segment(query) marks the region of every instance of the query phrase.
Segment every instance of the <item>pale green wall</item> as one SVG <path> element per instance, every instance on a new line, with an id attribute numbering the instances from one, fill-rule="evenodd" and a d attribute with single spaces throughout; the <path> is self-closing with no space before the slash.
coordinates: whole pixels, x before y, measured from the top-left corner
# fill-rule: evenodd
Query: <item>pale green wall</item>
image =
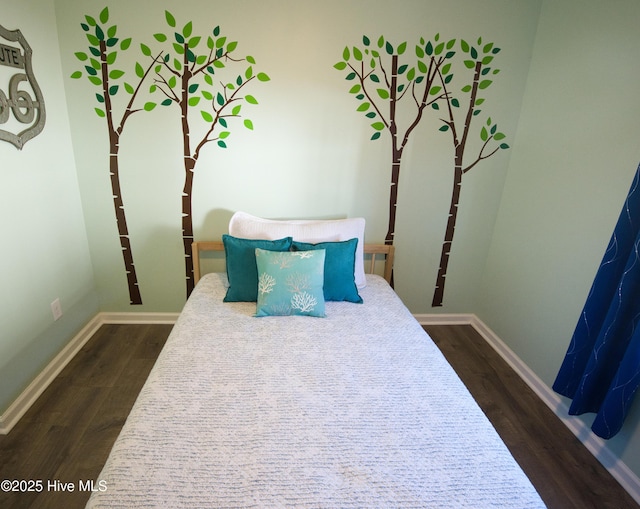
<path id="1" fill-rule="evenodd" d="M 430 305 L 451 191 L 451 140 L 438 133 L 435 119 L 422 124 L 403 160 L 397 226 L 396 289 L 413 312 L 476 312 L 548 385 L 552 383 L 638 161 L 638 60 L 640 7 L 635 0 L 609 2 L 508 0 L 322 1 L 140 1 L 30 0 L 19 3 L 3 1 L 3 24 L 22 28 L 34 48 L 48 109 L 46 130 L 21 152 L 0 143 L 3 229 L 7 240 L 1 252 L 2 282 L 0 355 L 3 392 L 0 410 L 95 311 L 178 311 L 185 302 L 179 218 L 182 177 L 176 111 L 170 109 L 136 117 L 126 129 L 122 151 L 123 191 L 144 303 L 140 308 L 129 305 L 108 180 L 104 123 L 93 113 L 95 91 L 87 82 L 68 79 L 79 63 L 72 54 L 86 46 L 79 23 L 108 5 L 121 37 L 133 35 L 136 49 L 120 56 L 121 67 L 130 73 L 139 42 L 152 42 L 150 34 L 164 29 L 163 9 L 170 8 L 181 23 L 192 20 L 200 33 L 219 24 L 273 79 L 252 90 L 262 103 L 253 110 L 254 132 L 234 129 L 226 152 L 210 146 L 198 162 L 194 206 L 196 237 L 206 240 L 221 236 L 233 211 L 242 210 L 268 217 L 366 217 L 368 241 L 381 241 L 386 231 L 390 157 L 386 138 L 374 143 L 341 74 L 333 69 L 345 46 L 359 43 L 363 34 L 412 41 L 421 35 L 491 40 L 503 49 L 495 63 L 502 71 L 488 92 L 484 110 L 499 122 L 513 148 L 485 162 L 466 176 L 443 308 L 433 310 Z M 620 436 L 609 442 L 611 450 L 640 475 L 640 420 L 638 404 Z M 48 304 L 59 295 L 66 315 L 53 325 Z M 26 249 L 35 238 L 38 249 Z"/>
<path id="2" fill-rule="evenodd" d="M 33 50 L 33 69 L 45 99 L 47 120 L 43 132 L 25 145 L 22 151 L 5 142 L 0 142 L 0 228 L 3 238 L 0 254 L 0 414 L 83 325 L 98 311 L 98 299 L 95 291 L 72 148 L 57 40 L 54 9 L 51 1 L 2 2 L 1 24 L 9 30 L 20 29 Z M 50 304 L 56 298 L 60 298 L 64 316 L 54 324 Z M 0 88 L 7 92 L 7 83 L 0 82 Z M 11 73 L 3 71 L 2 75 L 8 77 Z"/>
<path id="3" fill-rule="evenodd" d="M 640 158 L 640 102 L 637 95 L 640 78 L 640 33 L 637 28 L 640 17 L 640 4 L 635 0 L 607 2 L 572 0 L 544 1 L 518 130 L 477 308 L 479 315 L 550 387 L 561 364 L 579 315 L 621 209 Z M 636 405 L 620 434 L 609 442 L 609 447 L 640 476 L 640 406 Z M 584 419 L 589 425 L 594 417 L 587 415 Z"/>
<path id="4" fill-rule="evenodd" d="M 152 34 L 165 29 L 164 10 L 169 5 L 180 26 L 194 20 L 194 33 L 207 34 L 216 24 L 246 52 L 258 60 L 256 68 L 268 72 L 272 81 L 251 88 L 261 104 L 250 109 L 255 131 L 233 128 L 226 151 L 209 144 L 197 164 L 194 197 L 194 228 L 198 239 L 215 239 L 227 231 L 228 218 L 237 209 L 270 218 L 365 216 L 367 222 L 366 241 L 383 241 L 387 225 L 391 158 L 388 137 L 371 143 L 369 121 L 355 110 L 358 104 L 348 92 L 351 85 L 334 67 L 346 45 L 360 44 L 364 33 L 376 40 L 380 34 L 396 44 L 409 40 L 409 56 L 420 37 L 464 38 L 474 42 L 480 36 L 504 49 L 495 60 L 502 72 L 487 93 L 481 123 L 489 113 L 508 135 L 514 135 L 536 27 L 539 2 L 498 0 L 488 2 L 407 0 L 402 2 L 281 0 L 193 1 L 179 2 L 109 2 L 111 18 L 121 37 L 134 36 L 133 49 L 118 56 L 120 68 L 131 73 L 140 42 L 153 44 Z M 183 183 L 178 110 L 169 108 L 138 116 L 125 129 L 121 160 L 124 197 L 144 306 L 130 307 L 108 182 L 105 122 L 93 113 L 95 88 L 84 79 L 66 81 L 78 170 L 93 263 L 104 309 L 112 311 L 180 311 L 185 298 L 180 225 L 180 195 Z M 397 232 L 397 290 L 414 312 L 429 312 L 452 189 L 453 151 L 448 135 L 437 132 L 441 124 L 431 112 L 405 153 L 400 180 Z M 443 311 L 468 311 L 475 299 L 475 289 L 481 276 L 508 163 L 509 151 L 502 151 L 467 175 Z M 58 0 L 56 6 L 65 76 L 80 68 L 73 52 L 86 50 L 85 37 L 79 25 L 87 14 L 98 16 L 104 1 Z"/>

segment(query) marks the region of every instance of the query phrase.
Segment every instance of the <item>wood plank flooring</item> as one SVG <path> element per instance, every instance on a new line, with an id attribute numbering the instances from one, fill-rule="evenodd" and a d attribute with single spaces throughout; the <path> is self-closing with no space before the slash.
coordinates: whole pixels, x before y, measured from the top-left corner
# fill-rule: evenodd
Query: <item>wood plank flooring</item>
<path id="1" fill-rule="evenodd" d="M 450 326 L 424 326 L 426 330 L 451 364 L 485 413 L 539 493 L 549 509 L 638 509 L 638 505 L 609 473 L 481 336 L 469 325 Z"/>
<path id="2" fill-rule="evenodd" d="M 0 480 L 42 480 L 42 492 L 14 493 L 0 492 L 0 508 L 83 508 L 91 493 L 85 489 L 81 491 L 80 482 L 94 481 L 100 472 L 115 440 L 171 329 L 172 325 L 103 325 L 72 360 L 8 435 L 0 436 Z M 56 491 L 48 486 L 49 481 L 59 481 L 68 488 L 72 482 L 75 491 Z"/>
<path id="3" fill-rule="evenodd" d="M 44 480 L 43 493 L 0 493 L 0 508 L 82 508 L 91 492 L 79 490 L 79 483 L 96 479 L 128 413 L 171 329 L 170 325 L 104 325 L 69 364 L 9 434 L 0 438 L 0 479 Z M 609 474 L 478 334 L 469 326 L 427 326 L 427 330 L 470 390 L 537 489 L 550 509 L 592 508 L 638 509 L 639 507 Z M 75 492 L 52 491 L 46 484 L 54 480 L 75 485 Z"/>

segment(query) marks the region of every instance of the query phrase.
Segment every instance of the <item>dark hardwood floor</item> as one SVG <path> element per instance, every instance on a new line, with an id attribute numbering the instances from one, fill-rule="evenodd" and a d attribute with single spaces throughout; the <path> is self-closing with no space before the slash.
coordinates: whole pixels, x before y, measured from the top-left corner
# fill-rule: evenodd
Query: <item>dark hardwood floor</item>
<path id="1" fill-rule="evenodd" d="M 0 492 L 0 508 L 83 508 L 91 493 L 87 489 L 88 481 L 94 481 L 100 472 L 115 440 L 171 329 L 172 325 L 103 325 L 71 361 L 7 436 L 0 436 L 0 480 L 42 481 L 41 492 L 13 493 Z M 73 492 L 60 490 L 71 487 L 75 488 Z M 57 480 L 60 484 L 48 486 Z M 32 488 L 39 489 L 35 483 Z"/>
<path id="2" fill-rule="evenodd" d="M 103 325 L 7 436 L 0 436 L 0 479 L 43 481 L 43 492 L 15 493 L 0 492 L 0 508 L 83 508 L 90 495 L 88 482 L 96 479 L 131 407 L 171 329 L 171 325 Z M 533 483 L 550 509 L 591 508 L 639 509 L 634 501 L 485 341 L 469 326 L 426 326 L 427 330 L 472 393 Z M 75 489 L 71 493 L 61 490 L 72 485 Z M 58 492 L 48 483 L 57 481 Z"/>
<path id="3" fill-rule="evenodd" d="M 639 505 L 634 500 L 526 384 L 470 325 L 424 326 L 485 413 L 539 493 L 549 509 L 638 509 Z"/>

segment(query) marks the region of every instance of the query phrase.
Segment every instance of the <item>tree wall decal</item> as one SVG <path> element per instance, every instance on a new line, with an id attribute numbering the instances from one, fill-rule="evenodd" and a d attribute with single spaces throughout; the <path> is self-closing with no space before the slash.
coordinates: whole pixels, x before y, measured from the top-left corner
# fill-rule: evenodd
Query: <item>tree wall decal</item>
<path id="1" fill-rule="evenodd" d="M 454 173 L 453 188 L 447 223 L 435 288 L 432 303 L 433 307 L 443 306 L 443 301 L 446 277 L 458 212 L 463 176 L 472 169 L 481 161 L 490 157 L 500 150 L 510 148 L 506 143 L 496 143 L 505 139 L 505 135 L 497 130 L 498 126 L 489 116 L 478 132 L 481 143 L 479 150 L 471 156 L 470 161 L 465 159 L 467 144 L 471 130 L 472 120 L 482 112 L 478 107 L 484 103 L 484 99 L 478 96 L 480 92 L 487 89 L 493 82 L 492 77 L 499 73 L 499 69 L 495 69 L 489 66 L 500 49 L 490 42 L 483 44 L 482 38 L 478 38 L 476 47 L 463 40 L 460 41 L 460 47 L 465 56 L 464 66 L 474 73 L 471 82 L 462 86 L 461 91 L 464 95 L 459 99 L 450 92 L 454 75 L 450 65 L 438 69 L 438 77 L 444 93 L 445 112 L 440 131 L 450 133 L 454 148 Z M 434 109 L 439 109 L 439 104 L 433 104 Z"/>
<path id="2" fill-rule="evenodd" d="M 148 102 L 141 108 L 133 108 L 142 84 L 153 66 L 153 61 L 146 70 L 140 64 L 136 66 L 136 81 L 135 86 L 123 81 L 126 72 L 114 67 L 118 56 L 118 46 L 121 51 L 129 50 L 132 38 L 120 40 L 117 36 L 117 25 L 106 26 L 109 20 L 109 10 L 105 7 L 99 14 L 98 18 L 87 15 L 81 26 L 89 43 L 88 52 L 81 51 L 75 53 L 76 58 L 84 64 L 84 73 L 92 84 L 99 89 L 95 95 L 98 105 L 95 109 L 95 113 L 106 121 L 109 143 L 109 173 L 117 226 L 127 278 L 131 306 L 143 304 L 138 283 L 127 223 L 120 182 L 119 153 L 121 137 L 128 119 L 136 112 L 153 109 L 154 103 Z M 119 120 L 114 117 L 112 98 L 122 91 L 120 83 L 130 97 Z M 77 70 L 70 76 L 75 79 L 83 77 L 83 71 Z"/>
<path id="3" fill-rule="evenodd" d="M 373 121 L 370 126 L 375 130 L 370 140 L 378 140 L 384 130 L 389 132 L 391 144 L 391 179 L 390 188 L 388 228 L 385 238 L 385 244 L 393 244 L 394 240 L 399 179 L 403 152 L 411 135 L 422 119 L 425 109 L 444 97 L 443 87 L 436 84 L 444 64 L 456 54 L 452 49 L 456 40 L 444 42 L 436 34 L 435 43 L 421 39 L 415 48 L 415 59 L 406 59 L 409 63 L 400 62 L 407 49 L 407 43 L 404 42 L 395 47 L 381 35 L 373 46 L 369 37 L 363 36 L 363 47 L 346 47 L 343 52 L 343 60 L 333 66 L 338 70 L 347 72 L 345 79 L 354 83 L 349 91 L 359 103 L 357 110 Z M 401 126 L 399 110 L 400 104 L 404 99 L 412 111 L 405 125 Z"/>
<path id="4" fill-rule="evenodd" d="M 192 216 L 192 202 L 194 170 L 202 149 L 210 142 L 216 142 L 218 147 L 227 148 L 226 140 L 230 136 L 229 119 L 242 118 L 243 104 L 257 105 L 259 101 L 252 95 L 244 93 L 245 87 L 254 80 L 265 82 L 271 80 L 267 74 L 254 71 L 255 59 L 251 56 L 240 57 L 235 55 L 238 42 L 228 41 L 226 36 L 221 35 L 220 27 L 216 26 L 206 38 L 206 44 L 200 45 L 204 38 L 193 34 L 193 24 L 190 20 L 178 32 L 176 19 L 169 11 L 165 11 L 165 19 L 171 35 L 157 33 L 153 35 L 157 42 L 170 44 L 170 50 L 156 63 L 148 46 L 142 45 L 142 52 L 153 61 L 155 76 L 151 91 L 162 94 L 164 98 L 161 104 L 167 106 L 174 104 L 180 109 L 184 172 L 184 184 L 182 194 L 182 233 L 185 261 L 186 292 L 188 297 L 194 287 L 193 263 L 191 246 L 194 239 Z M 200 104 L 200 118 L 205 124 L 204 135 L 192 144 L 192 119 L 189 112 Z M 215 75 L 227 67 L 227 63 L 238 64 L 244 62 L 248 65 L 230 81 L 219 81 L 217 85 L 213 81 L 227 79 Z M 246 117 L 243 122 L 245 128 L 253 130 L 253 122 Z M 201 53 L 195 53 L 199 48 L 204 48 Z"/>

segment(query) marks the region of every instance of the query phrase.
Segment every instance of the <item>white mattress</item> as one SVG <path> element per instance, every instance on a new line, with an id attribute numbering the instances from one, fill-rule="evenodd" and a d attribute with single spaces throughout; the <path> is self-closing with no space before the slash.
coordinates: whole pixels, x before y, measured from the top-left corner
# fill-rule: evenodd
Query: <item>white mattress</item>
<path id="1" fill-rule="evenodd" d="M 481 410 L 428 336 L 382 277 L 368 275 L 367 287 L 360 291 L 365 304 L 327 302 L 325 318 L 295 317 L 254 318 L 255 303 L 222 303 L 227 278 L 221 274 L 208 274 L 200 281 L 180 316 L 113 449 L 99 479 L 106 483 L 106 491 L 93 493 L 87 507 L 128 508 L 316 507 L 541 508 L 544 504 Z"/>

